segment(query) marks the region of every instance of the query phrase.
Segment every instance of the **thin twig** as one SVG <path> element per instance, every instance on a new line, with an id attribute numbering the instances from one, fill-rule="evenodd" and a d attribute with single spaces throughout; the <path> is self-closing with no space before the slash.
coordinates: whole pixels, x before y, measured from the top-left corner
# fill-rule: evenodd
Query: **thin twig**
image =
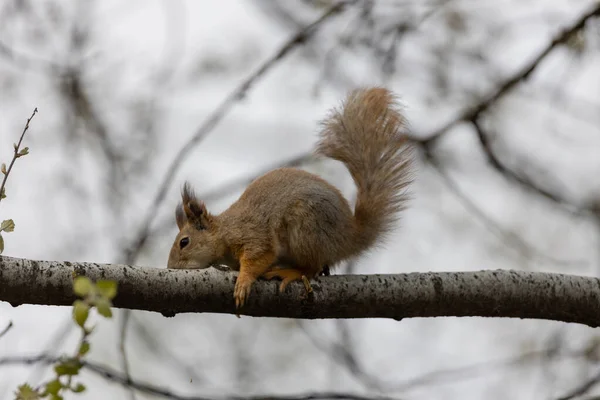
<path id="1" fill-rule="evenodd" d="M 355 358 L 353 353 L 349 351 L 336 341 L 331 340 L 328 345 L 320 342 L 324 334 L 315 335 L 308 330 L 304 322 L 300 320 L 296 320 L 297 325 L 305 334 L 308 339 L 316 349 L 329 356 L 330 356 L 333 361 L 345 369 L 365 387 L 374 390 L 382 390 L 382 385 L 380 380 L 376 377 L 364 371 Z"/>
<path id="2" fill-rule="evenodd" d="M 11 61 L 20 68 L 31 70 L 35 70 L 37 72 L 50 73 L 59 76 L 63 68 L 63 67 L 51 61 L 42 59 L 33 59 L 28 56 L 14 50 L 3 42 L 0 40 L 0 56 Z"/>
<path id="3" fill-rule="evenodd" d="M 175 353 L 171 347 L 161 342 L 161 339 L 151 327 L 141 321 L 135 313 L 130 316 L 129 324 L 136 338 L 136 342 L 145 347 L 141 352 L 149 355 L 153 355 L 163 363 L 168 363 L 171 370 L 176 374 L 184 375 L 192 381 L 196 383 L 211 383 L 209 379 L 198 370 L 201 366 L 197 359 L 193 359 L 186 363 Z M 180 346 L 182 341 L 178 341 Z M 188 344 L 193 345 L 190 341 Z"/>
<path id="4" fill-rule="evenodd" d="M 2 338 L 13 326 L 13 322 L 11 321 L 9 321 L 9 323 L 0 333 L 0 338 Z"/>
<path id="5" fill-rule="evenodd" d="M 478 139 L 485 154 L 487 159 L 493 167 L 510 180 L 517 183 L 528 190 L 532 190 L 545 198 L 563 206 L 564 209 L 575 215 L 581 214 L 582 210 L 578 209 L 560 197 L 541 187 L 536 184 L 530 179 L 521 176 L 513 171 L 503 164 L 493 151 L 489 138 L 478 119 L 477 117 L 470 121 L 474 128 Z"/>
<path id="6" fill-rule="evenodd" d="M 11 161 L 0 186 L 0 203 L 2 199 L 2 194 L 4 193 L 5 187 L 6 182 L 9 175 L 16 160 L 16 159 L 20 157 L 19 153 L 21 144 L 23 140 L 25 134 L 29 128 L 29 124 L 35 115 L 38 111 L 37 106 L 33 112 L 31 116 L 28 118 L 25 126 L 18 142 L 14 147 L 14 151 L 13 158 Z"/>
<path id="7" fill-rule="evenodd" d="M 583 29 L 588 20 L 600 16 L 600 4 L 597 4 L 586 12 L 575 21 L 574 24 L 564 29 L 556 35 L 550 43 L 545 48 L 517 73 L 506 80 L 480 102 L 464 111 L 456 118 L 441 128 L 430 134 L 423 142 L 427 144 L 431 144 L 436 141 L 447 131 L 459 124 L 465 121 L 472 121 L 492 106 L 498 100 L 520 83 L 529 77 L 547 56 L 558 46 L 567 42 L 572 35 Z"/>
<path id="8" fill-rule="evenodd" d="M 158 209 L 164 200 L 168 190 L 174 182 L 175 175 L 183 163 L 205 136 L 212 131 L 231 110 L 234 105 L 245 96 L 254 83 L 260 79 L 269 70 L 280 61 L 298 45 L 302 44 L 312 36 L 322 24 L 343 10 L 351 1 L 337 3 L 324 12 L 319 18 L 298 32 L 282 46 L 254 72 L 247 78 L 231 93 L 222 101 L 177 153 L 168 167 L 157 192 L 144 218 L 134 242 L 125 250 L 127 254 L 127 263 L 132 263 L 148 238 L 151 224 L 155 217 Z"/>
<path id="9" fill-rule="evenodd" d="M 405 392 L 421 388 L 425 386 L 439 385 L 446 383 L 454 383 L 460 380 L 465 380 L 474 379 L 488 373 L 491 373 L 503 368 L 518 366 L 547 356 L 555 351 L 555 347 L 549 347 L 542 350 L 535 350 L 507 358 L 474 363 L 469 365 L 431 371 L 415 377 L 402 380 L 396 380 L 393 382 L 384 382 L 369 375 L 363 371 L 354 369 L 347 363 L 343 356 L 339 351 L 339 346 L 335 341 L 331 340 L 329 345 L 323 344 L 318 338 L 322 339 L 325 335 L 323 333 L 315 334 L 311 333 L 301 321 L 297 321 L 298 326 L 302 329 L 314 346 L 319 350 L 329 355 L 337 364 L 346 368 L 355 377 L 362 381 L 363 378 L 372 379 L 380 384 L 380 389 L 386 392 Z M 571 359 L 579 358 L 585 355 L 582 351 L 564 355 Z"/>
<path id="10" fill-rule="evenodd" d="M 517 234 L 502 227 L 495 221 L 480 209 L 464 192 L 459 189 L 457 184 L 439 164 L 431 150 L 425 147 L 425 158 L 448 187 L 469 211 L 483 222 L 486 227 L 510 248 L 512 248 L 522 256 L 528 259 L 535 257 L 557 265 L 567 265 L 572 266 L 581 264 L 585 264 L 585 260 L 562 260 L 545 254 L 528 243 Z"/>
<path id="11" fill-rule="evenodd" d="M 556 399 L 559 400 L 570 400 L 576 398 L 578 398 L 583 395 L 590 391 L 593 387 L 600 383 L 600 370 L 594 376 L 583 383 L 563 396 Z"/>
<path id="12" fill-rule="evenodd" d="M 131 314 L 130 310 L 126 309 L 121 312 L 121 325 L 119 341 L 119 348 L 121 356 L 121 361 L 124 375 L 126 379 L 131 380 L 130 368 L 125 345 L 126 341 L 126 337 L 129 324 L 128 324 Z M 129 391 L 129 396 L 131 400 L 136 400 L 135 389 L 134 391 L 132 387 Z"/>

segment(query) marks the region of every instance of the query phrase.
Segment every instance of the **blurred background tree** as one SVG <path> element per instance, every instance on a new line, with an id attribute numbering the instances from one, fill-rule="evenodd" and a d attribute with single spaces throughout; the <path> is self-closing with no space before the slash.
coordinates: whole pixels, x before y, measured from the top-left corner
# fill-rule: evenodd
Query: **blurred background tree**
<path id="1" fill-rule="evenodd" d="M 383 84 L 400 95 L 421 150 L 413 204 L 386 248 L 340 268 L 336 272 L 377 273 L 508 268 L 598 276 L 600 268 L 600 3 L 592 0 L 501 0 L 481 2 L 467 0 L 285 1 L 268 0 L 205 2 L 177 0 L 111 1 L 4 0 L 0 2 L 0 155 L 7 157 L 27 115 L 37 106 L 40 112 L 27 137 L 31 153 L 12 174 L 2 212 L 18 221 L 3 254 L 24 258 L 126 263 L 164 267 L 176 229 L 173 213 L 183 180 L 190 180 L 216 213 L 229 205 L 252 178 L 277 165 L 296 165 L 318 173 L 338 185 L 351 200 L 354 186 L 341 164 L 310 158 L 319 119 L 354 86 Z M 211 396 L 235 393 L 245 396 L 343 392 L 411 398 L 553 398 L 600 393 L 600 336 L 591 328 L 546 321 L 461 318 L 403 320 L 309 321 L 241 318 L 225 315 L 179 315 L 168 319 L 158 314 L 115 310 L 115 322 L 99 322 L 90 359 L 138 382 L 150 382 L 182 395 Z M 56 355 L 74 346 L 78 336 L 68 308 L 0 305 L 0 328 L 13 325 L 0 339 L 0 398 L 7 398 L 25 380 L 34 384 L 51 374 L 46 364 L 1 363 L 8 356 Z M 81 398 L 154 398 L 91 368 L 83 372 L 89 390 Z"/>

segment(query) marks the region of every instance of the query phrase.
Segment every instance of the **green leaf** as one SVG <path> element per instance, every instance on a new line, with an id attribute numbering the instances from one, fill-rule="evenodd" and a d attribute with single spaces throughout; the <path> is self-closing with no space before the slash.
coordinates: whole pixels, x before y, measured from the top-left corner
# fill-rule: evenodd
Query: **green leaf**
<path id="1" fill-rule="evenodd" d="M 82 356 L 88 353 L 90 349 L 90 345 L 89 342 L 85 341 L 81 343 L 78 353 L 81 357 Z"/>
<path id="2" fill-rule="evenodd" d="M 11 219 L 7 219 L 9 220 L 4 220 L 0 225 L 0 231 L 10 232 L 14 231 L 15 225 L 14 221 Z"/>
<path id="3" fill-rule="evenodd" d="M 0 190 L 0 200 L 6 198 L 6 193 L 5 188 L 2 188 L 1 192 Z"/>
<path id="4" fill-rule="evenodd" d="M 71 359 L 61 362 L 63 363 L 57 364 L 54 368 L 55 372 L 59 377 L 65 375 L 70 376 L 77 375 L 82 366 L 82 364 L 76 360 Z"/>
<path id="5" fill-rule="evenodd" d="M 74 279 L 73 287 L 74 285 L 74 293 L 77 295 L 81 297 L 85 297 L 86 296 L 91 292 L 93 287 L 91 282 L 90 279 L 84 276 L 79 276 Z"/>
<path id="6" fill-rule="evenodd" d="M 29 149 L 28 147 L 24 147 L 18 154 L 19 158 L 21 156 L 27 155 L 29 153 Z"/>
<path id="7" fill-rule="evenodd" d="M 4 249 L 4 241 L 2 236 L 0 233 L 0 253 L 1 255 Z"/>
<path id="8" fill-rule="evenodd" d="M 16 394 L 16 400 L 37 400 L 41 398 L 38 392 L 34 391 L 31 386 L 27 384 L 24 384 L 20 386 L 19 385 L 18 390 L 15 394 Z"/>
<path id="9" fill-rule="evenodd" d="M 117 292 L 117 282 L 113 281 L 105 280 L 101 280 L 96 282 L 96 286 L 100 294 L 109 300 L 111 300 L 116 296 Z"/>
<path id="10" fill-rule="evenodd" d="M 72 391 L 75 393 L 80 393 L 86 390 L 86 388 L 83 384 L 79 383 L 74 387 L 73 386 Z"/>
<path id="11" fill-rule="evenodd" d="M 60 390 L 63 386 L 61 382 L 57 379 L 51 381 L 46 384 L 46 386 L 45 390 L 47 394 L 52 394 L 57 395 Z"/>
<path id="12" fill-rule="evenodd" d="M 53 394 L 52 396 L 51 394 L 51 400 L 64 400 L 63 396 L 57 394 Z"/>
<path id="13" fill-rule="evenodd" d="M 90 306 L 85 302 L 80 300 L 76 300 L 73 305 L 73 317 L 75 321 L 80 327 L 84 327 L 86 321 L 89 315 Z"/>
<path id="14" fill-rule="evenodd" d="M 111 304 L 110 301 L 107 300 L 103 298 L 99 298 L 96 303 L 96 307 L 98 311 L 99 314 L 107 318 L 111 318 L 112 316 L 112 312 L 110 308 Z"/>

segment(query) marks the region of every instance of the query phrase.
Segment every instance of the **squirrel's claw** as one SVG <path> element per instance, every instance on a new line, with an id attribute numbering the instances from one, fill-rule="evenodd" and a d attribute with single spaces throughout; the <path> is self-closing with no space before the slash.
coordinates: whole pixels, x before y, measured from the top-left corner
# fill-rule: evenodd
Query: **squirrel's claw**
<path id="1" fill-rule="evenodd" d="M 252 281 L 238 277 L 235 286 L 234 291 L 234 295 L 236 310 L 238 310 L 243 307 L 246 301 L 249 296 L 252 284 Z M 235 314 L 238 316 L 239 318 L 239 314 Z"/>
<path id="2" fill-rule="evenodd" d="M 304 275 L 303 274 L 301 278 L 304 284 L 306 290 L 308 294 L 312 293 L 313 291 L 312 287 L 308 278 Z"/>

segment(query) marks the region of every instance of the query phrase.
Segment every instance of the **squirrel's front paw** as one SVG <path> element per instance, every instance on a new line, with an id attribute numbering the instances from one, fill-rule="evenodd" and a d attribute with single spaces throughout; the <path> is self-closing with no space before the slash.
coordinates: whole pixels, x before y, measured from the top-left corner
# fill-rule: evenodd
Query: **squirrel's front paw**
<path id="1" fill-rule="evenodd" d="M 246 301 L 249 296 L 251 289 L 253 281 L 247 278 L 239 275 L 235 285 L 234 294 L 236 309 L 242 308 Z"/>

